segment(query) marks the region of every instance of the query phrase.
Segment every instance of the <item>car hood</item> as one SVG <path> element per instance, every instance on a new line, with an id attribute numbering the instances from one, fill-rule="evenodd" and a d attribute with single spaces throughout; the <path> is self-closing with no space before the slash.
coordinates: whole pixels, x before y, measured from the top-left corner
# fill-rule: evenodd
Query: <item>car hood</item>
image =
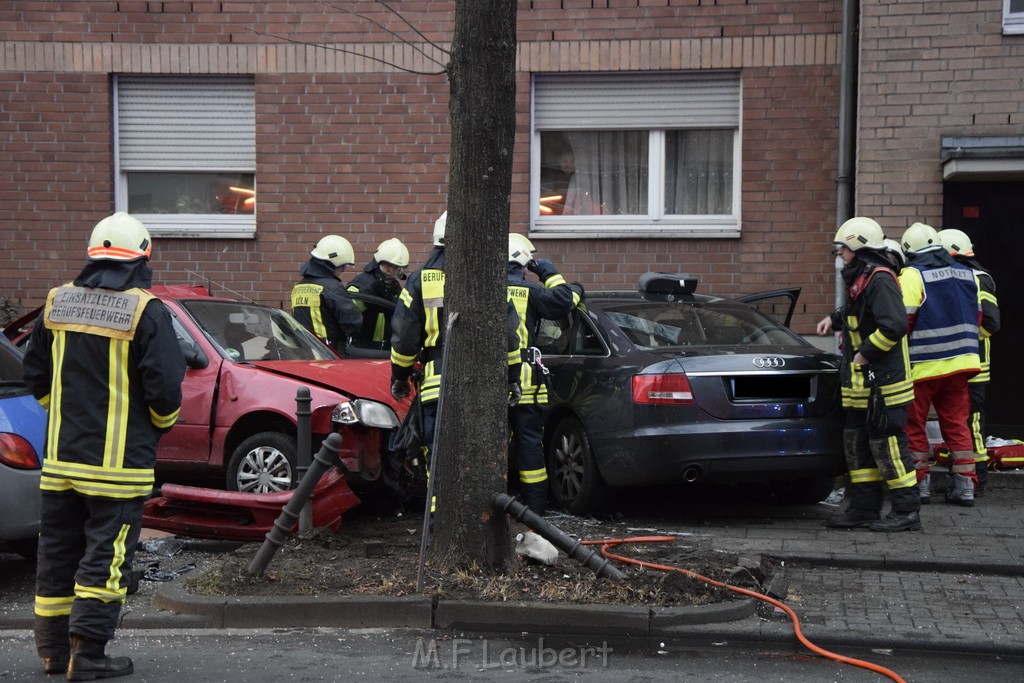
<path id="1" fill-rule="evenodd" d="M 365 398 L 384 403 L 395 409 L 395 402 L 390 393 L 390 360 L 377 360 L 299 361 L 254 361 L 245 363 L 261 370 L 313 384 L 336 391 L 352 398 Z"/>

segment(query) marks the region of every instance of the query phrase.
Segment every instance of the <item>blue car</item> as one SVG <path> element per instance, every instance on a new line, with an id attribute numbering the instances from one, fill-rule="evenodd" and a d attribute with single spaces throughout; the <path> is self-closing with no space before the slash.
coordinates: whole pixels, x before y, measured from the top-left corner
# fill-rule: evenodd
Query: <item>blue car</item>
<path id="1" fill-rule="evenodd" d="M 28 559 L 35 557 L 39 525 L 39 482 L 47 415 L 43 408 L 27 389 L 23 381 L 22 352 L 0 334 L 0 540 L 16 553 Z"/>

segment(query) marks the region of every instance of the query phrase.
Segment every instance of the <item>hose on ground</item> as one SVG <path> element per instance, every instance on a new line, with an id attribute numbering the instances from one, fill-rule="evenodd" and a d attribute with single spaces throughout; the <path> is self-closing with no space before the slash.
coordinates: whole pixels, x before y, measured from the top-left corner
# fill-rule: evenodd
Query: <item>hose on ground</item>
<path id="1" fill-rule="evenodd" d="M 905 683 L 904 679 L 894 672 L 882 666 L 867 661 L 849 657 L 823 649 L 809 641 L 802 632 L 798 616 L 790 607 L 775 598 L 747 589 L 727 584 L 680 567 L 653 563 L 612 553 L 610 549 L 623 544 L 632 543 L 671 542 L 676 540 L 674 536 L 646 536 L 615 539 L 581 541 L 586 545 L 601 545 L 601 556 L 623 563 L 666 572 L 677 572 L 717 587 L 724 588 L 748 597 L 752 597 L 777 607 L 787 614 L 792 621 L 795 635 L 801 643 L 813 652 L 834 661 L 870 670 L 883 675 L 899 683 Z"/>

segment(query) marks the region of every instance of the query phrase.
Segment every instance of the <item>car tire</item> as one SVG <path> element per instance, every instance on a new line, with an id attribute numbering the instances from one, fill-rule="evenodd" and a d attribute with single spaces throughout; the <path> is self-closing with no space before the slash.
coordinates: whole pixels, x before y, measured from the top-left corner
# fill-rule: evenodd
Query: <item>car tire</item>
<path id="1" fill-rule="evenodd" d="M 555 503 L 573 514 L 582 514 L 599 509 L 607 501 L 609 490 L 598 470 L 587 434 L 578 419 L 570 417 L 560 421 L 555 428 L 549 443 L 547 463 L 550 490 Z"/>
<path id="2" fill-rule="evenodd" d="M 776 483 L 773 487 L 774 494 L 778 502 L 785 504 L 801 505 L 818 503 L 828 497 L 833 489 L 835 477 L 807 477 L 789 481 Z"/>
<path id="3" fill-rule="evenodd" d="M 34 561 L 37 557 L 38 541 L 38 536 L 26 539 L 9 540 L 5 542 L 11 551 L 25 559 Z"/>
<path id="4" fill-rule="evenodd" d="M 226 486 L 228 490 L 256 493 L 271 493 L 290 490 L 297 486 L 297 444 L 294 437 L 278 432 L 262 432 L 245 439 L 235 450 L 226 469 Z"/>

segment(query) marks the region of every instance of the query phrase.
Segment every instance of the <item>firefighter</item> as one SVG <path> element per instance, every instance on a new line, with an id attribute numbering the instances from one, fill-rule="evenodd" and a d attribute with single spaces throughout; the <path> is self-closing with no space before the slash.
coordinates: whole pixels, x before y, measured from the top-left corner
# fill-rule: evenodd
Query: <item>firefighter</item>
<path id="1" fill-rule="evenodd" d="M 979 343 L 980 372 L 968 380 L 968 389 L 970 401 L 970 412 L 968 424 L 974 446 L 976 482 L 974 495 L 977 499 L 983 495 L 988 473 L 989 458 L 985 444 L 985 422 L 984 411 L 987 385 L 990 379 L 991 336 L 1000 330 L 1000 316 L 994 280 L 989 272 L 977 261 L 971 239 L 959 229 L 944 229 L 938 233 L 944 247 L 957 262 L 970 268 L 974 271 L 979 283 L 982 309 L 982 320 Z"/>
<path id="2" fill-rule="evenodd" d="M 409 276 L 406 286 L 400 294 L 392 319 L 391 356 L 392 377 L 391 394 L 397 400 L 402 400 L 409 396 L 411 389 L 410 381 L 417 358 L 423 365 L 419 390 L 423 421 L 422 430 L 423 450 L 429 464 L 442 377 L 442 353 L 445 340 L 444 292 L 445 280 L 445 239 L 447 216 L 446 210 L 435 222 L 433 232 L 433 247 L 424 265 Z M 510 302 L 507 308 L 508 368 L 508 387 L 510 404 L 517 402 L 521 393 L 519 382 L 521 358 L 518 343 L 519 319 L 514 307 Z"/>
<path id="3" fill-rule="evenodd" d="M 347 337 L 359 330 L 363 323 L 363 316 L 357 308 L 339 278 L 347 266 L 354 265 L 354 252 L 348 240 L 338 235 L 325 235 L 310 252 L 311 256 L 299 271 L 302 278 L 292 289 L 290 298 L 293 314 L 300 323 L 339 352 L 343 352 L 346 347 Z"/>
<path id="4" fill-rule="evenodd" d="M 368 294 L 396 302 L 402 287 L 402 280 L 407 279 L 404 270 L 409 262 L 409 251 L 398 238 L 391 238 L 381 243 L 371 259 L 359 274 L 350 281 L 347 290 L 354 293 Z M 354 300 L 353 303 L 363 316 L 362 326 L 358 336 L 362 339 L 369 340 L 383 348 L 387 340 L 390 310 L 359 300 Z"/>
<path id="5" fill-rule="evenodd" d="M 508 294 L 517 311 L 519 319 L 518 346 L 523 356 L 520 378 L 522 397 L 509 411 L 510 428 L 518 465 L 520 495 L 526 505 L 537 514 L 544 514 L 547 503 L 548 480 L 543 450 L 543 408 L 548 402 L 548 391 L 536 344 L 537 333 L 542 319 L 559 319 L 569 314 L 582 299 L 582 288 L 566 283 L 551 261 L 533 258 L 533 244 L 526 237 L 512 232 L 509 236 Z M 536 274 L 541 282 L 527 280 L 526 269 Z"/>
<path id="6" fill-rule="evenodd" d="M 142 223 L 121 211 L 100 221 L 92 231 L 87 250 L 88 262 L 74 281 L 50 290 L 40 323 L 35 326 L 24 360 L 25 383 L 48 412 L 46 448 L 40 481 L 41 499 L 34 628 L 37 651 L 48 674 L 65 673 L 71 682 L 132 674 L 133 663 L 130 657 L 105 655 L 106 643 L 114 634 L 120 610 L 125 601 L 134 552 L 141 531 L 143 503 L 153 490 L 157 440 L 175 424 L 181 403 L 185 362 L 165 306 L 148 291 L 153 274 L 147 262 L 152 251 L 151 238 Z"/>
<path id="7" fill-rule="evenodd" d="M 967 380 L 980 372 L 979 339 L 981 332 L 981 297 L 977 278 L 971 268 L 959 264 L 944 249 L 937 231 L 927 224 L 915 223 L 904 232 L 901 242 L 908 257 L 908 263 L 899 276 L 908 318 L 908 338 L 915 397 L 909 408 L 906 430 L 917 473 L 922 503 L 930 502 L 930 455 L 925 426 L 930 408 L 934 406 L 943 438 L 950 450 L 952 485 L 945 493 L 946 501 L 966 507 L 974 506 L 974 485 L 976 481 L 974 447 L 968 427 L 970 404 Z"/>
<path id="8" fill-rule="evenodd" d="M 913 398 L 906 338 L 907 318 L 897 279 L 888 256 L 880 224 L 870 218 L 856 217 L 842 223 L 835 237 L 834 246 L 844 265 L 842 275 L 847 291 L 847 302 L 817 324 L 817 334 L 826 335 L 839 328 L 843 333 L 842 404 L 846 409 L 843 442 L 850 482 L 846 496 L 850 502 L 847 510 L 826 520 L 826 526 L 833 528 L 867 527 L 876 531 L 904 531 L 922 529 L 916 479 L 904 429 L 908 405 Z M 888 489 L 892 511 L 883 519 L 879 519 L 883 503 L 883 488 Z"/>

